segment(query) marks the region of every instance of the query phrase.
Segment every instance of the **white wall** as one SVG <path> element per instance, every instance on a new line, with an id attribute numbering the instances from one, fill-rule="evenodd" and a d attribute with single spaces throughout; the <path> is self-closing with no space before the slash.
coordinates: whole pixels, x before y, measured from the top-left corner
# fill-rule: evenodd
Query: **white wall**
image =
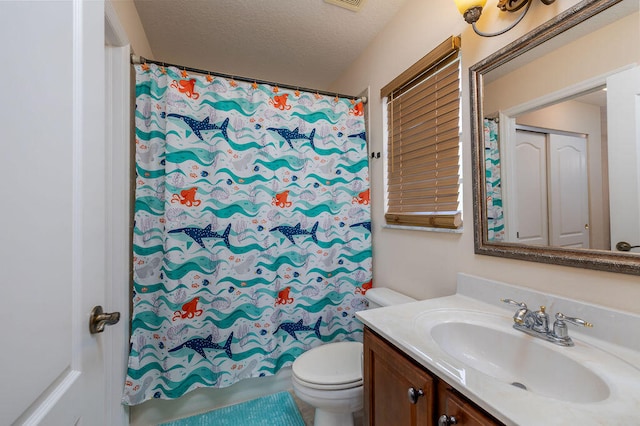
<path id="1" fill-rule="evenodd" d="M 382 87 L 449 36 L 462 34 L 462 90 L 463 102 L 462 134 L 464 229 L 463 234 L 452 234 L 398 230 L 381 228 L 384 221 L 384 207 L 383 164 L 381 160 L 372 160 L 371 169 L 374 263 L 374 285 L 385 285 L 418 298 L 430 298 L 454 293 L 456 288 L 456 273 L 464 272 L 627 311 L 640 313 L 640 278 L 633 276 L 485 256 L 474 255 L 472 205 L 468 68 L 475 63 L 576 3 L 572 0 L 558 0 L 548 7 L 535 0 L 529 13 L 517 27 L 504 35 L 492 38 L 478 37 L 460 16 L 452 0 L 409 0 L 406 4 L 357 61 L 330 88 L 345 93 L 358 93 L 369 85 L 371 89 L 370 103 L 371 115 L 369 142 L 373 151 L 383 151 L 382 107 L 379 92 Z M 487 9 L 483 14 L 481 29 L 491 31 L 502 27 L 504 18 L 492 6 L 496 2 L 488 2 Z M 636 50 L 636 57 L 640 58 L 638 40 L 627 40 L 626 47 Z"/>

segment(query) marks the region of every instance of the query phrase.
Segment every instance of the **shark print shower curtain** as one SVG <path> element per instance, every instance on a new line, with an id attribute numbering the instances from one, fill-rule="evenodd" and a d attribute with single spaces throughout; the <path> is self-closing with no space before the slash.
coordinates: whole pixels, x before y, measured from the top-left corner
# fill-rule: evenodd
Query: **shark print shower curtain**
<path id="1" fill-rule="evenodd" d="M 196 75 L 171 67 L 143 64 L 136 67 L 136 178 L 133 247 L 133 312 L 129 362 L 123 402 L 131 406 L 152 398 L 173 399 L 199 387 L 225 387 L 247 378 L 273 375 L 310 348 L 332 341 L 362 340 L 362 327 L 353 314 L 365 306 L 364 292 L 371 287 L 371 234 L 368 164 L 362 101 L 283 89 L 265 84 L 245 83 L 208 75 Z"/>
<path id="2" fill-rule="evenodd" d="M 505 233 L 504 224 L 504 215 L 502 205 L 501 164 L 498 134 L 498 122 L 494 119 L 490 119 L 484 118 L 485 164 L 486 200 L 487 206 L 488 236 L 488 241 L 503 241 Z"/>

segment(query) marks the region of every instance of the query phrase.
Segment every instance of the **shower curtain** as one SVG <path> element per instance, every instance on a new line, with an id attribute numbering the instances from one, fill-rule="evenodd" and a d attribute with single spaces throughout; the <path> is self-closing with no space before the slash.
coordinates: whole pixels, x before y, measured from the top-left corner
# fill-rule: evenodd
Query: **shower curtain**
<path id="1" fill-rule="evenodd" d="M 498 139 L 498 123 L 496 119 L 492 119 L 484 118 L 485 164 L 486 202 L 488 228 L 488 241 L 504 241 L 504 220 L 502 204 L 501 175 L 500 171 L 501 163 Z"/>
<path id="2" fill-rule="evenodd" d="M 132 335 L 123 402 L 131 406 L 152 398 L 173 399 L 199 387 L 225 387 L 246 378 L 273 375 L 305 351 L 325 342 L 362 339 L 362 328 L 353 315 L 367 303 L 362 296 L 371 285 L 371 232 L 368 163 L 362 101 L 328 96 L 206 75 L 192 75 L 177 68 L 143 64 L 136 67 L 136 183 L 133 244 L 134 258 Z"/>

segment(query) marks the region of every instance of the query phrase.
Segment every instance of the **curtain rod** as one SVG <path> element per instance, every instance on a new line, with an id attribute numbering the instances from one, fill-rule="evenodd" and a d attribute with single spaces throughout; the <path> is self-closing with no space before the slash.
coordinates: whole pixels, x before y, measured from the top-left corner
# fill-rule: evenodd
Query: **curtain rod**
<path id="1" fill-rule="evenodd" d="M 148 63 L 168 67 L 174 67 L 183 70 L 206 75 L 212 75 L 229 79 L 238 80 L 250 83 L 264 84 L 292 90 L 297 90 L 334 97 L 335 96 L 351 99 L 358 99 L 358 96 L 348 95 L 335 92 L 331 92 L 283 84 L 262 80 L 227 74 L 216 72 L 177 65 L 155 60 L 151 60 L 138 55 L 131 54 L 131 64 L 144 64 Z M 363 103 L 367 103 L 367 97 L 362 97 L 361 99 Z"/>

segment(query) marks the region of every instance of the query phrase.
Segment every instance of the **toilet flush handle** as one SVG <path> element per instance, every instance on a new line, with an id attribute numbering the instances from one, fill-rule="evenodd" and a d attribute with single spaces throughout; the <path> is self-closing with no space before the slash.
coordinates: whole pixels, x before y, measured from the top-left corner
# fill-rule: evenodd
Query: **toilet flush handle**
<path id="1" fill-rule="evenodd" d="M 416 389 L 412 387 L 408 389 L 408 398 L 411 404 L 417 404 L 419 397 L 424 396 L 424 393 L 422 389 Z"/>

